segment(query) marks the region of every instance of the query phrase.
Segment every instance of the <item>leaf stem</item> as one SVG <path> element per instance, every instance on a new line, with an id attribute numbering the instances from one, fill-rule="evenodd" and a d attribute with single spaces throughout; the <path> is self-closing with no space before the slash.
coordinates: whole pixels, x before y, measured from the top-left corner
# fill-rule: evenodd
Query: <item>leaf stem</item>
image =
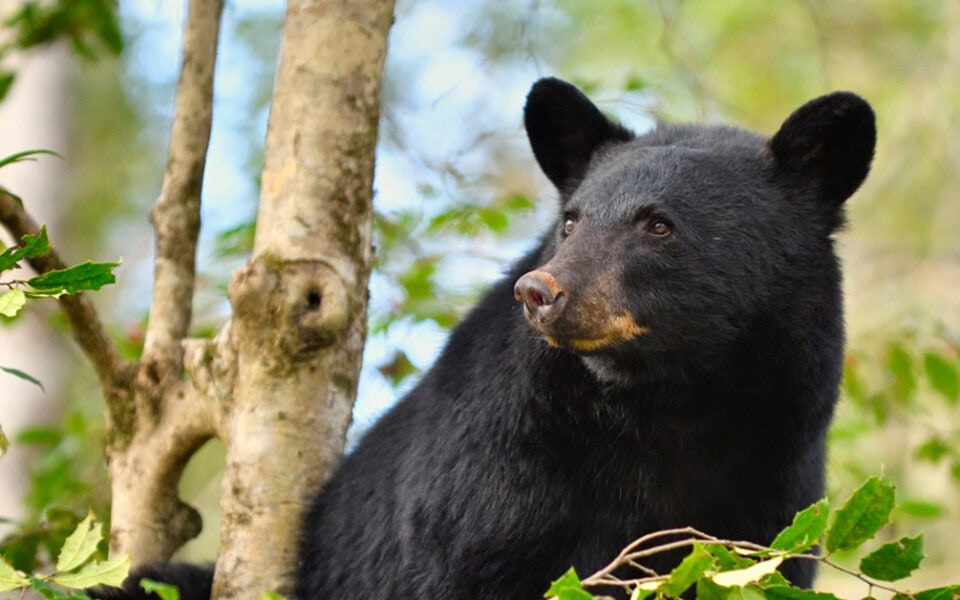
<path id="1" fill-rule="evenodd" d="M 134 368 L 132 364 L 122 358 L 103 325 L 96 310 L 86 294 L 79 294 L 59 296 L 58 301 L 68 319 L 73 336 L 92 364 L 99 378 L 111 416 L 116 416 L 122 409 L 124 390 L 128 389 Z M 0 222 L 15 239 L 20 239 L 27 235 L 39 236 L 40 228 L 14 196 L 0 187 Z M 55 251 L 51 251 L 43 255 L 26 259 L 38 274 L 67 267 Z"/>

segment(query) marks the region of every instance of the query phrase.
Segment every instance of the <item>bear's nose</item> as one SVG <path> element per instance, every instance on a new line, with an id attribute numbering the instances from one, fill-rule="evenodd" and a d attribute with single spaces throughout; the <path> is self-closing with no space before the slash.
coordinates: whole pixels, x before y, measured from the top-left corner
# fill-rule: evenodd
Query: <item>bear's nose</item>
<path id="1" fill-rule="evenodd" d="M 564 291 L 552 275 L 546 271 L 536 270 L 523 275 L 516 283 L 514 290 L 516 300 L 524 303 L 526 316 L 537 323 L 545 324 L 557 318 L 565 305 L 566 295 Z"/>

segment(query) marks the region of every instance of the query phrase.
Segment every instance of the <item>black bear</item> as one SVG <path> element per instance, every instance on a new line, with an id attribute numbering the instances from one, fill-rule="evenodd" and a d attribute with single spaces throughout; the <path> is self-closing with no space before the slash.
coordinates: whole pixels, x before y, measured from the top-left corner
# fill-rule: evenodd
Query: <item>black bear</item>
<path id="1" fill-rule="evenodd" d="M 723 537 L 767 543 L 801 510 L 823 494 L 825 439 L 838 393 L 844 337 L 840 271 L 831 235 L 844 223 L 844 201 L 863 183 L 876 145 L 874 115 L 866 101 L 843 91 L 814 99 L 794 112 L 771 139 L 734 127 L 663 124 L 640 137 L 607 119 L 575 86 L 556 79 L 542 79 L 529 92 L 524 119 L 534 156 L 560 194 L 560 214 L 552 227 L 452 332 L 444 352 L 415 388 L 369 431 L 306 511 L 295 589 L 299 600 L 353 598 L 531 599 L 541 597 L 552 580 L 572 566 L 585 575 L 607 564 L 631 539 L 656 530 L 689 525 Z M 186 599 L 209 593 L 209 572 L 175 566 L 167 578 L 186 585 Z M 795 585 L 810 586 L 815 573 L 812 560 L 786 562 L 781 570 Z M 660 556 L 645 565 L 663 574 L 676 564 L 678 556 Z"/>

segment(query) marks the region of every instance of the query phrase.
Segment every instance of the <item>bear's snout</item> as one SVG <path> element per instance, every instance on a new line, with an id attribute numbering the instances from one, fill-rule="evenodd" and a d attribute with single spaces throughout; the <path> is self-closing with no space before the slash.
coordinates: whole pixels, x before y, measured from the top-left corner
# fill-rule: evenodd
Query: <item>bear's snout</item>
<path id="1" fill-rule="evenodd" d="M 515 300 L 523 302 L 526 316 L 535 324 L 546 324 L 556 319 L 561 313 L 566 302 L 566 294 L 564 290 L 550 273 L 540 270 L 536 270 L 523 275 L 516 283 L 514 288 Z"/>

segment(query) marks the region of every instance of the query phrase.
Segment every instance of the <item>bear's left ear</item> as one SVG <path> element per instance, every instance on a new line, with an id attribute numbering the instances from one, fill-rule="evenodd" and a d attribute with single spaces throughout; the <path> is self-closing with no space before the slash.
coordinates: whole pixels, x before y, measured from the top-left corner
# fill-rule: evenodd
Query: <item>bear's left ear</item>
<path id="1" fill-rule="evenodd" d="M 801 180 L 815 185 L 821 199 L 838 206 L 857 190 L 869 172 L 876 141 L 875 117 L 871 108 L 865 100 L 850 92 L 836 92 L 815 99 L 798 108 L 784 123 L 768 144 L 776 164 L 776 170 L 783 174 L 796 176 Z"/>
<path id="2" fill-rule="evenodd" d="M 608 143 L 628 141 L 635 137 L 633 133 L 606 118 L 599 110 L 581 91 L 571 84 L 555 78 L 545 78 L 536 82 L 528 94 L 524 114 L 524 124 L 534 154 L 542 170 L 565 198 L 579 186 L 587 172 L 590 161 L 597 149 Z"/>

